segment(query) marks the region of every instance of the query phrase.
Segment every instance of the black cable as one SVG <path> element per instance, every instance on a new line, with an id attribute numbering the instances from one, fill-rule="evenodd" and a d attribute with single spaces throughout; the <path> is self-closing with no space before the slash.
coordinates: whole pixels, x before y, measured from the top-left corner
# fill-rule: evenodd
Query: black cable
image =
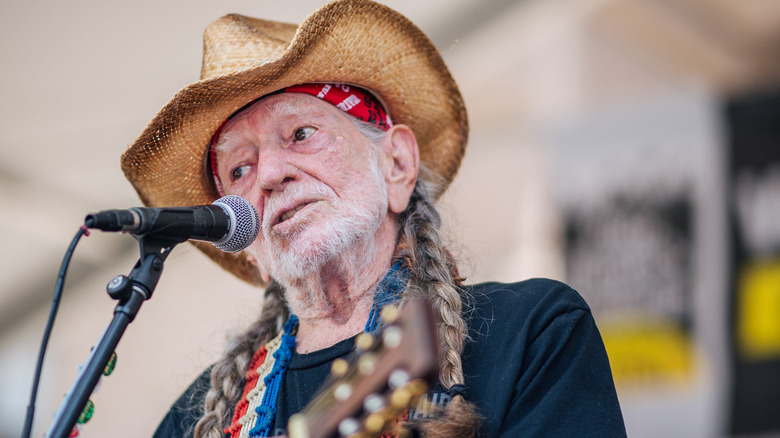
<path id="1" fill-rule="evenodd" d="M 61 298 L 66 274 L 72 255 L 78 242 L 83 235 L 88 235 L 88 231 L 86 227 L 82 225 L 74 237 L 63 259 L 55 286 L 54 291 L 51 309 L 43 337 L 40 349 L 31 392 L 30 400 L 28 405 L 24 429 L 22 434 L 22 438 L 29 438 L 31 434 L 38 388 L 42 370 L 44 358 L 48 342 L 56 316 Z"/>

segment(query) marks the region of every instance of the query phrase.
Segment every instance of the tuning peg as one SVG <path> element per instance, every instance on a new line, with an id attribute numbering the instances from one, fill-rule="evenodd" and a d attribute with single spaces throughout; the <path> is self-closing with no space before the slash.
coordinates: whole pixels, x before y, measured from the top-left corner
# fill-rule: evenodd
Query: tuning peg
<path id="1" fill-rule="evenodd" d="M 396 326 L 391 326 L 386 329 L 382 335 L 383 344 L 389 349 L 393 349 L 399 346 L 403 338 L 402 330 Z"/>
<path id="2" fill-rule="evenodd" d="M 373 373 L 376 367 L 376 355 L 369 353 L 365 353 L 358 361 L 357 368 L 360 373 L 364 375 L 369 375 Z"/>
<path id="3" fill-rule="evenodd" d="M 399 388 L 392 392 L 389 398 L 390 403 L 394 408 L 402 409 L 407 406 L 411 402 L 412 396 L 411 392 L 405 388 Z"/>
<path id="4" fill-rule="evenodd" d="M 345 383 L 341 383 L 334 389 L 333 396 L 337 401 L 342 402 L 348 399 L 352 394 L 352 388 L 349 384 Z"/>
<path id="5" fill-rule="evenodd" d="M 374 338 L 371 334 L 367 333 L 362 333 L 358 335 L 356 341 L 356 345 L 358 352 L 367 351 L 374 343 Z"/>
<path id="6" fill-rule="evenodd" d="M 365 411 L 370 412 L 376 412 L 385 407 L 386 403 L 384 397 L 383 397 L 375 393 L 371 394 L 364 399 L 363 406 Z"/>
<path id="7" fill-rule="evenodd" d="M 424 394 L 428 389 L 428 384 L 424 380 L 420 379 L 416 379 L 407 384 L 407 388 L 414 396 L 418 396 Z"/>
<path id="8" fill-rule="evenodd" d="M 310 438 L 309 429 L 307 423 L 306 416 L 301 413 L 296 413 L 291 416 L 288 422 L 288 436 L 294 438 Z"/>
<path id="9" fill-rule="evenodd" d="M 360 431 L 360 423 L 354 418 L 349 417 L 344 419 L 339 423 L 338 427 L 338 431 L 341 437 L 348 437 L 352 436 L 356 434 Z"/>
<path id="10" fill-rule="evenodd" d="M 382 320 L 387 324 L 391 324 L 395 322 L 398 318 L 400 314 L 399 308 L 394 305 L 389 305 L 382 309 L 381 314 Z"/>
<path id="11" fill-rule="evenodd" d="M 407 384 L 410 379 L 410 375 L 405 370 L 401 369 L 397 369 L 392 372 L 388 378 L 388 384 L 390 388 L 395 389 L 400 388 Z"/>
<path id="12" fill-rule="evenodd" d="M 349 368 L 349 363 L 345 359 L 341 358 L 336 358 L 333 362 L 331 366 L 331 374 L 336 377 L 340 377 L 344 376 L 347 372 Z"/>
<path id="13" fill-rule="evenodd" d="M 365 431 L 372 436 L 379 434 L 384 429 L 385 425 L 388 420 L 380 413 L 370 413 L 365 419 L 363 423 Z"/>
<path id="14" fill-rule="evenodd" d="M 417 398 L 424 394 L 427 390 L 428 385 L 422 380 L 416 379 L 401 387 L 393 391 L 389 397 L 390 405 L 400 410 L 406 407 L 410 404 Z"/>

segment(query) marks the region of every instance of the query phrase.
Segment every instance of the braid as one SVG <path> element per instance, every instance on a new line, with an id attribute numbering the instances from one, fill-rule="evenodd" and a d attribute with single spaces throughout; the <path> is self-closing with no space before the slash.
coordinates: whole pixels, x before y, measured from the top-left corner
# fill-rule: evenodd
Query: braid
<path id="1" fill-rule="evenodd" d="M 262 346 L 275 336 L 287 316 L 287 310 L 283 297 L 283 289 L 277 282 L 272 282 L 266 290 L 261 317 L 251 325 L 248 330 L 235 338 L 229 344 L 224 355 L 213 367 L 211 373 L 211 385 L 205 397 L 204 404 L 204 412 L 194 428 L 194 438 L 224 438 L 224 429 L 230 424 L 234 408 L 242 395 L 246 372 L 253 355 Z"/>
<path id="2" fill-rule="evenodd" d="M 456 285 L 460 280 L 454 260 L 444 247 L 439 233 L 441 219 L 430 195 L 428 173 L 421 168 L 420 176 L 410 200 L 410 204 L 401 217 L 402 227 L 398 255 L 409 260 L 411 275 L 407 293 L 431 299 L 438 314 L 438 328 L 443 360 L 440 373 L 440 382 L 447 389 L 464 383 L 461 355 L 469 332 L 463 317 L 464 301 L 468 299 L 467 293 Z M 436 420 L 423 423 L 420 427 L 425 437 L 466 437 L 475 435 L 480 419 L 475 406 L 464 399 L 462 395 L 455 395 L 443 416 Z"/>

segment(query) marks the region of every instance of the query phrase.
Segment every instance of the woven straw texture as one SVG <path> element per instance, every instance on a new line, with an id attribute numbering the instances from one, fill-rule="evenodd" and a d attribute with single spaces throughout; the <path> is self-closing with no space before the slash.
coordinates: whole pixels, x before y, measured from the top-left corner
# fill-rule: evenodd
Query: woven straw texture
<path id="1" fill-rule="evenodd" d="M 453 179 L 464 153 L 468 130 L 466 111 L 459 90 L 435 47 L 415 25 L 398 13 L 382 5 L 366 0 L 336 0 L 314 12 L 299 26 L 231 14 L 217 20 L 205 30 L 201 80 L 184 88 L 158 113 L 139 137 L 122 156 L 122 169 L 144 203 L 150 206 L 177 206 L 209 204 L 219 197 L 205 166 L 206 151 L 217 128 L 232 114 L 253 100 L 285 87 L 303 83 L 347 83 L 359 85 L 371 91 L 382 101 L 394 122 L 408 125 L 416 135 L 420 148 L 421 160 L 447 184 Z M 244 280 L 257 285 L 263 285 L 258 269 L 241 254 L 226 254 L 208 244 L 196 243 L 198 247 L 225 268 Z"/>

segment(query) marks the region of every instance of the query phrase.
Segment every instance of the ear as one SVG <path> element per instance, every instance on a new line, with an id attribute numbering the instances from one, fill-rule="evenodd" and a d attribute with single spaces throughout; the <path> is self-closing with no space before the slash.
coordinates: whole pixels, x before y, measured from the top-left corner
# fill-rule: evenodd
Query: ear
<path id="1" fill-rule="evenodd" d="M 399 123 L 391 128 L 385 138 L 385 146 L 388 160 L 387 164 L 385 178 L 388 185 L 388 206 L 390 211 L 397 214 L 403 212 L 409 204 L 409 200 L 414 189 L 419 171 L 419 149 L 415 135 L 408 126 Z"/>

